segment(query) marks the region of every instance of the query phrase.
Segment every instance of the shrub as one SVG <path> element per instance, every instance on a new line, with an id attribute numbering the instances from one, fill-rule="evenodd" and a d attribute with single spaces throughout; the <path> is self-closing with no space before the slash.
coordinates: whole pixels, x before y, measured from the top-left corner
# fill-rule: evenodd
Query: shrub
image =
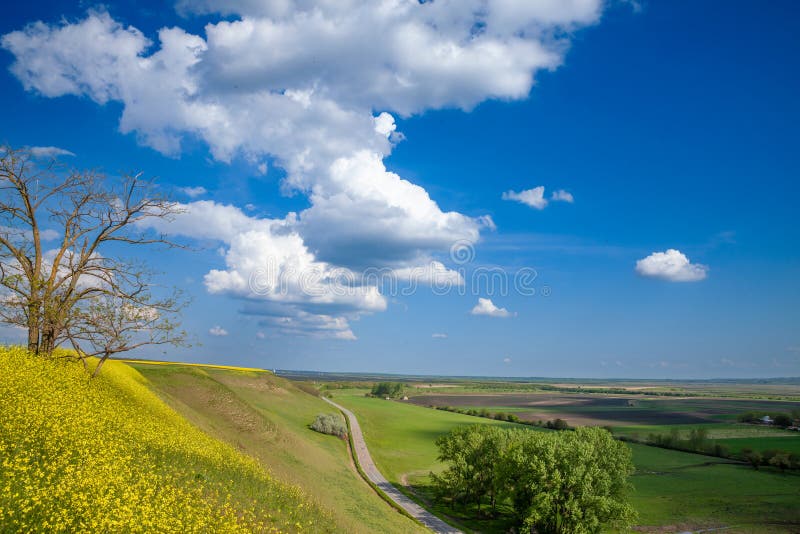
<path id="1" fill-rule="evenodd" d="M 321 394 L 319 390 L 311 384 L 306 382 L 302 382 L 298 381 L 299 382 L 295 382 L 296 385 L 300 390 L 313 396 L 319 397 Z"/>
<path id="2" fill-rule="evenodd" d="M 762 455 L 758 452 L 753 451 L 749 451 L 744 453 L 744 457 L 747 462 L 757 471 L 763 460 Z"/>
<path id="3" fill-rule="evenodd" d="M 791 462 L 789 453 L 783 452 L 778 452 L 771 457 L 769 461 L 769 465 L 778 468 L 782 472 L 792 467 L 792 462 Z"/>
<path id="4" fill-rule="evenodd" d="M 341 415 L 335 414 L 319 414 L 310 426 L 310 428 L 318 432 L 325 434 L 337 436 L 343 438 L 347 436 L 347 429 L 346 424 Z"/>
<path id="5" fill-rule="evenodd" d="M 562 418 L 558 418 L 552 421 L 547 421 L 546 426 L 547 428 L 555 430 L 566 430 L 570 428 L 566 420 L 560 419 Z"/>

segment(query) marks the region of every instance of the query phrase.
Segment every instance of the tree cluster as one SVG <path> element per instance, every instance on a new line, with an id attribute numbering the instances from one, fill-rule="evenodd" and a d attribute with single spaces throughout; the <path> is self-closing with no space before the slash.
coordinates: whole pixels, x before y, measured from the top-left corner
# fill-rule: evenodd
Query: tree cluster
<path id="1" fill-rule="evenodd" d="M 795 470 L 800 469 L 800 454 L 788 451 L 772 449 L 761 452 L 748 448 L 744 448 L 741 452 L 741 457 L 751 465 L 756 470 L 763 466 L 773 467 L 783 472 L 789 469 Z"/>
<path id="2" fill-rule="evenodd" d="M 800 420 L 800 410 L 795 409 L 788 413 L 782 412 L 760 412 L 752 411 L 741 414 L 737 417 L 738 422 L 751 423 L 761 423 L 764 416 L 769 416 L 772 420 L 772 425 L 782 428 L 793 426 L 795 420 Z"/>
<path id="3" fill-rule="evenodd" d="M 599 532 L 604 526 L 624 527 L 633 521 L 635 513 L 625 499 L 629 486 L 627 479 L 634 471 L 630 450 L 624 443 L 614 440 L 610 433 L 601 428 L 579 428 L 572 432 L 535 432 L 523 429 L 508 429 L 485 425 L 458 428 L 438 439 L 439 459 L 448 466 L 441 474 L 431 474 L 438 498 L 464 510 L 494 516 L 501 509 L 509 511 L 520 529 L 541 534 L 578 534 Z"/>
<path id="4" fill-rule="evenodd" d="M 651 433 L 643 440 L 635 436 L 623 437 L 619 439 L 658 447 L 731 459 L 748 462 L 756 471 L 761 467 L 773 467 L 782 471 L 800 469 L 800 455 L 791 451 L 772 449 L 764 451 L 756 451 L 750 448 L 743 448 L 739 453 L 733 452 L 725 445 L 708 438 L 708 431 L 704 428 L 692 428 L 689 433 L 684 435 L 678 429 L 674 428 L 668 433 L 661 434 Z"/>
<path id="5" fill-rule="evenodd" d="M 522 421 L 514 414 L 510 412 L 491 412 L 485 408 L 470 408 L 447 406 L 441 406 L 429 405 L 428 407 L 430 408 L 473 416 L 518 423 L 523 424 L 528 424 L 528 422 Z"/>
<path id="6" fill-rule="evenodd" d="M 35 355 L 50 356 L 59 345 L 71 346 L 84 363 L 90 357 L 100 358 L 95 373 L 109 356 L 149 344 L 177 344 L 185 341 L 185 334 L 179 331 L 176 317 L 184 302 L 179 292 L 160 289 L 152 282 L 152 273 L 144 262 L 121 256 L 125 248 L 160 244 L 170 246 L 175 245 L 148 229 L 154 219 L 167 219 L 177 212 L 176 205 L 158 194 L 153 184 L 136 174 L 115 179 L 100 173 L 67 169 L 52 162 L 44 165 L 28 151 L 0 147 L 0 322 L 27 330 L 27 349 Z"/>
<path id="7" fill-rule="evenodd" d="M 398 382 L 380 382 L 373 385 L 370 395 L 377 397 L 381 397 L 398 398 L 403 396 L 405 389 L 405 384 Z"/>

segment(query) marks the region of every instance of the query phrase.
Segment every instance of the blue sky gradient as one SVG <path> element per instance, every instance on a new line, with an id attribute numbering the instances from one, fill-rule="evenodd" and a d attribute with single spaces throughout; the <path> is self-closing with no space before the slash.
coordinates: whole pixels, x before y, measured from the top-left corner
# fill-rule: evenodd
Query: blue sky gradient
<path id="1" fill-rule="evenodd" d="M 800 376 L 800 225 L 798 219 L 800 120 L 800 34 L 796 31 L 800 8 L 796 2 L 680 1 L 607 4 L 599 22 L 575 31 L 560 68 L 536 71 L 536 83 L 525 99 L 485 99 L 472 109 L 430 109 L 407 117 L 392 113 L 403 137 L 384 161 L 387 169 L 424 188 L 442 209 L 474 217 L 490 214 L 497 230 L 483 230 L 466 273 L 480 267 L 536 269 L 536 295 L 492 295 L 492 303 L 513 313 L 506 318 L 470 314 L 481 293 L 437 295 L 425 285 L 409 296 L 388 296 L 387 310 L 360 314 L 349 322 L 356 341 L 288 334 L 260 323 L 260 317 L 243 313 L 247 298 L 209 293 L 202 280 L 209 271 L 225 267 L 218 242 L 200 239 L 194 251 L 145 252 L 166 283 L 185 287 L 194 300 L 184 314 L 184 325 L 199 343 L 190 349 L 142 351 L 139 356 L 289 369 L 506 376 L 690 378 Z M 123 105 L 114 101 L 100 105 L 85 96 L 48 97 L 24 87 L 9 69 L 16 57 L 0 49 L 0 97 L 4 103 L 0 140 L 12 146 L 58 146 L 74 153 L 65 163 L 109 172 L 144 170 L 183 202 L 191 201 L 176 188 L 201 185 L 209 191 L 203 198 L 249 210 L 251 216 L 279 218 L 312 205 L 305 194 L 286 195 L 281 185 L 287 174 L 273 160 L 265 176 L 242 156 L 227 162 L 214 160 L 205 141 L 186 135 L 179 155 L 165 155 L 143 144 L 138 134 L 118 132 Z M 159 28 L 178 25 L 191 34 L 204 35 L 204 24 L 219 21 L 220 15 L 179 16 L 170 2 L 154 2 L 144 9 L 129 1 L 106 5 L 111 17 L 139 29 L 154 42 Z M 636 261 L 675 248 L 696 264 L 709 266 L 706 278 L 695 282 L 676 282 L 638 275 Z M 80 20 L 92 5 L 34 2 L 14 6 L 0 22 L 0 36 L 36 21 Z M 542 210 L 502 199 L 503 192 L 529 189 L 544 185 L 546 196 L 561 188 L 574 195 L 574 203 L 552 201 Z M 432 255 L 453 268 L 445 248 Z M 229 335 L 213 337 L 208 330 L 219 325 Z"/>

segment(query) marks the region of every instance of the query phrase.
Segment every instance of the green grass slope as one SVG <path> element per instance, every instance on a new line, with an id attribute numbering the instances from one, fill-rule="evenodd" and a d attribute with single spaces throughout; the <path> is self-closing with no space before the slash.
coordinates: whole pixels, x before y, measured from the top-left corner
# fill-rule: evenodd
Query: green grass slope
<path id="1" fill-rule="evenodd" d="M 346 441 L 311 431 L 308 427 L 318 413 L 330 413 L 336 410 L 320 399 L 299 389 L 291 382 L 268 373 L 191 366 L 134 364 L 164 400 L 200 428 L 267 464 L 276 477 L 299 485 L 318 503 L 333 515 L 338 530 L 342 532 L 367 532 L 408 533 L 425 531 L 419 525 L 391 508 L 359 477 L 351 463 Z"/>
<path id="2" fill-rule="evenodd" d="M 755 471 L 749 467 L 704 456 L 633 444 L 634 462 L 637 470 L 632 479 L 633 486 L 632 501 L 639 514 L 639 524 L 644 531 L 675 532 L 698 528 L 720 526 L 732 527 L 728 532 L 792 532 L 800 530 L 800 476 L 769 471 Z M 435 438 L 456 426 L 476 423 L 509 424 L 401 403 L 363 397 L 363 390 L 335 392 L 337 401 L 354 412 L 359 419 L 372 455 L 381 471 L 393 482 L 406 480 L 424 490 L 428 478 L 427 473 L 442 468 L 436 460 Z M 488 522 L 482 529 L 488 531 L 494 527 Z"/>
<path id="3" fill-rule="evenodd" d="M 99 377 L 90 381 L 79 364 L 33 357 L 20 348 L 0 348 L 0 532 L 264 532 L 283 531 L 333 532 L 338 530 L 330 515 L 311 502 L 304 492 L 275 479 L 256 461 L 224 443 L 205 434 L 160 400 L 148 387 L 145 379 L 133 368 L 118 362 L 108 362 Z"/>

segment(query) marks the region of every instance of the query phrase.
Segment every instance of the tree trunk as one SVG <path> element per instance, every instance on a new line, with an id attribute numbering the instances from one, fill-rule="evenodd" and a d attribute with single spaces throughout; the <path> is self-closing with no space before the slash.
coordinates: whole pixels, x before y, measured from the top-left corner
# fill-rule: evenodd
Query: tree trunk
<path id="1" fill-rule="evenodd" d="M 54 330 L 51 326 L 47 326 L 42 329 L 40 342 L 39 347 L 39 354 L 46 356 L 50 356 L 55 348 L 55 341 L 56 335 Z"/>
<path id="2" fill-rule="evenodd" d="M 94 371 L 91 376 L 91 378 L 95 378 L 99 373 L 100 369 L 105 362 L 110 356 L 111 355 L 110 353 L 106 353 L 100 358 L 96 367 Z"/>
<path id="3" fill-rule="evenodd" d="M 28 350 L 33 354 L 39 354 L 40 344 L 40 336 L 39 313 L 38 304 L 33 303 L 28 306 Z"/>

